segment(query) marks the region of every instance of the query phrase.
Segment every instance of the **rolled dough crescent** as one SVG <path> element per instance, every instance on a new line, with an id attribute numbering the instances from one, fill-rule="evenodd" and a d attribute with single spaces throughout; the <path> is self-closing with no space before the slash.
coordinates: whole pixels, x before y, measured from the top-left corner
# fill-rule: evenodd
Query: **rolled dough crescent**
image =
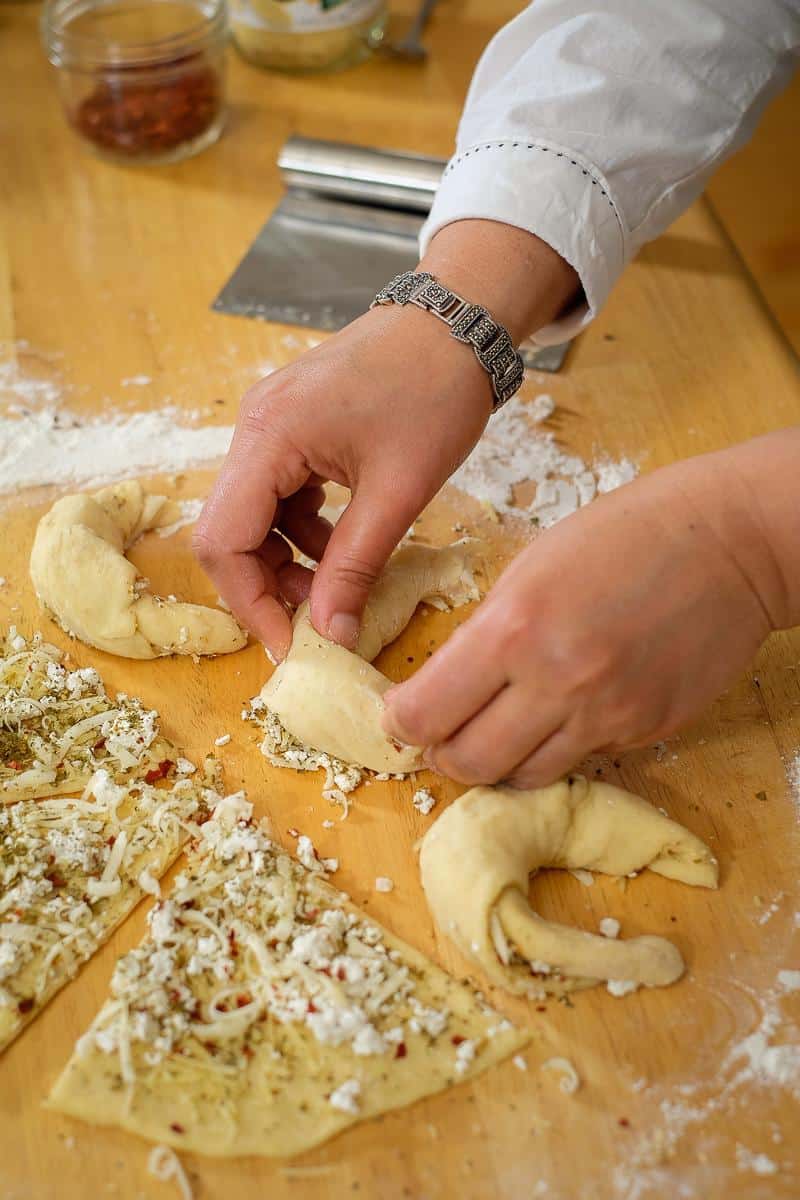
<path id="1" fill-rule="evenodd" d="M 38 524 L 31 554 L 30 571 L 38 599 L 67 632 L 100 649 L 128 658 L 147 659 L 173 654 L 221 654 L 237 650 L 246 644 L 246 636 L 228 613 L 198 605 L 158 597 L 137 588 L 137 569 L 125 556 L 126 549 L 144 532 L 172 523 L 179 514 L 176 505 L 164 497 L 147 493 L 137 481 L 119 483 L 91 494 L 78 494 L 60 498 Z"/>
<path id="2" fill-rule="evenodd" d="M 421 844 L 420 863 L 425 895 L 438 926 L 499 985 L 517 993 L 561 992 L 591 985 L 601 980 L 627 981 L 647 986 L 662 986 L 678 980 L 685 967 L 678 949 L 663 938 L 647 936 L 617 941 L 544 920 L 533 911 L 527 901 L 529 877 L 542 867 L 583 868 L 621 876 L 646 868 L 667 877 L 697 886 L 717 887 L 718 863 L 701 840 L 636 796 L 613 786 L 576 776 L 538 791 L 477 787 L 462 795 L 430 828 Z"/>
<path id="3" fill-rule="evenodd" d="M 392 683 L 369 662 L 406 627 L 419 602 L 440 599 L 453 607 L 479 597 L 472 573 L 471 558 L 474 543 L 462 541 L 441 549 L 420 545 L 402 546 L 393 556 L 373 590 L 365 610 L 357 652 L 351 652 L 319 635 L 311 623 L 307 603 L 295 615 L 292 647 L 263 688 L 260 696 L 288 732 L 304 745 L 378 772 L 405 773 L 422 767 L 421 748 L 398 745 L 390 739 L 381 726 L 384 693 Z"/>

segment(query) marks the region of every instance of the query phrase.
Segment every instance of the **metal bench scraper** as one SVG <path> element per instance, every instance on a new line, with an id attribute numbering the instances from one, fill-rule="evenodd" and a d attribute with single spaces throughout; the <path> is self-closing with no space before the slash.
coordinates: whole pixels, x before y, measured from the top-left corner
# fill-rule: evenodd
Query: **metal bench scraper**
<path id="1" fill-rule="evenodd" d="M 393 276 L 416 266 L 418 236 L 445 165 L 442 159 L 293 136 L 284 144 L 277 161 L 286 190 L 281 201 L 214 302 L 214 310 L 329 331 L 340 329 L 365 311 L 379 288 Z M 557 372 L 565 358 L 566 344 L 539 349 L 523 345 L 521 351 L 526 366 Z"/>

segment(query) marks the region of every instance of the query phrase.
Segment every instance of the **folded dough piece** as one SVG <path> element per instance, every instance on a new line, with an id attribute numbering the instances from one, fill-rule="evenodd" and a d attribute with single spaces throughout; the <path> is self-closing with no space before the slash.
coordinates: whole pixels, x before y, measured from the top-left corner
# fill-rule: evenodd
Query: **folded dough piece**
<path id="1" fill-rule="evenodd" d="M 171 896 L 151 910 L 149 938 L 118 962 L 111 984 L 111 996 L 78 1046 L 50 1095 L 49 1106 L 95 1124 L 116 1125 L 160 1143 L 205 1154 L 285 1156 L 303 1152 L 361 1120 L 410 1103 L 477 1074 L 518 1049 L 529 1037 L 489 1009 L 470 987 L 454 980 L 356 909 L 321 878 L 321 868 L 307 870 L 270 841 L 266 829 L 252 820 L 252 806 L 241 792 L 222 801 L 193 844 Z"/>
<path id="2" fill-rule="evenodd" d="M 289 733 L 304 745 L 378 772 L 405 773 L 422 767 L 421 748 L 397 745 L 382 729 L 383 694 L 392 684 L 369 662 L 406 627 L 419 603 L 439 600 L 452 607 L 479 598 L 470 563 L 475 541 L 463 540 L 442 549 L 415 544 L 401 547 L 391 558 L 371 594 L 365 610 L 356 653 L 322 637 L 312 626 L 307 603 L 295 615 L 292 647 L 263 688 L 260 697 Z"/>
<path id="3" fill-rule="evenodd" d="M 61 652 L 37 634 L 28 642 L 12 626 L 0 646 L 0 803 L 80 792 L 99 768 L 113 772 L 116 783 L 137 773 L 140 778 L 163 761 L 175 758 L 174 748 L 161 737 L 157 712 L 144 708 L 139 700 L 121 694 L 112 700 L 94 668 L 69 669 Z"/>
<path id="4" fill-rule="evenodd" d="M 154 596 L 139 587 L 136 567 L 125 558 L 125 550 L 144 532 L 173 523 L 180 514 L 176 505 L 167 498 L 147 493 L 136 480 L 112 485 L 93 494 L 79 494 L 60 498 L 38 524 L 31 554 L 30 571 L 37 597 L 65 631 L 102 650 L 125 657 L 147 659 L 173 654 L 221 654 L 241 649 L 247 638 L 228 612 Z"/>
<path id="5" fill-rule="evenodd" d="M 701 840 L 638 797 L 613 786 L 577 776 L 537 791 L 475 787 L 452 804 L 427 832 L 421 844 L 420 865 L 425 894 L 438 926 L 499 985 L 518 993 L 564 992 L 608 979 L 650 986 L 667 985 L 680 977 L 684 968 L 680 952 L 664 938 L 646 936 L 617 941 L 541 919 L 527 901 L 529 876 L 544 867 L 583 868 L 621 876 L 647 868 L 666 877 L 698 886 L 717 887 L 718 863 Z"/>

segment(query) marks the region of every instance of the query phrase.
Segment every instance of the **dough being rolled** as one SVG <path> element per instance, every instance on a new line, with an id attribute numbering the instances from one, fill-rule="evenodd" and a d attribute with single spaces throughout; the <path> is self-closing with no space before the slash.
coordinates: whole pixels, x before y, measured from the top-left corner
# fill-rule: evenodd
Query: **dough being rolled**
<path id="1" fill-rule="evenodd" d="M 363 618 L 357 652 L 352 652 L 318 634 L 311 623 L 307 603 L 295 615 L 292 647 L 263 688 L 260 696 L 288 732 L 304 745 L 378 772 L 405 773 L 422 767 L 421 748 L 397 745 L 381 727 L 384 693 L 392 683 L 369 662 L 407 626 L 419 602 L 440 600 L 454 607 L 479 597 L 471 567 L 472 543 L 463 540 L 442 549 L 419 545 L 402 546 L 393 556 L 371 593 Z"/>
<path id="2" fill-rule="evenodd" d="M 685 968 L 678 949 L 664 938 L 647 936 L 618 941 L 545 920 L 532 910 L 527 900 L 529 877 L 541 868 L 589 869 L 621 877 L 646 868 L 667 877 L 697 886 L 717 887 L 718 862 L 701 840 L 635 795 L 601 782 L 589 782 L 580 775 L 540 790 L 476 787 L 463 795 L 430 827 L 421 844 L 420 863 L 425 895 L 438 926 L 499 985 L 517 993 L 563 992 L 607 980 L 657 987 L 676 981 Z"/>
<path id="3" fill-rule="evenodd" d="M 164 497 L 146 493 L 137 480 L 112 485 L 93 494 L 78 494 L 60 498 L 38 524 L 31 554 L 30 571 L 37 597 L 65 631 L 104 651 L 129 658 L 148 659 L 171 654 L 221 654 L 237 650 L 246 644 L 246 636 L 228 613 L 203 606 L 157 597 L 142 589 L 135 566 L 125 556 L 125 551 L 143 532 L 173 523 L 180 514 L 177 505 Z"/>

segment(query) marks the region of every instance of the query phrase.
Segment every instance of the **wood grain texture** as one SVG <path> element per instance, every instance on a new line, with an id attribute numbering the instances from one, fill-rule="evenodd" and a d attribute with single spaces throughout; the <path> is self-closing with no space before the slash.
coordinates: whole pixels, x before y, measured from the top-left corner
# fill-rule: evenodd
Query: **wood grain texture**
<path id="1" fill-rule="evenodd" d="M 736 1083 L 730 1048 L 758 1025 L 778 968 L 798 967 L 798 816 L 787 787 L 786 764 L 800 747 L 800 634 L 772 637 L 751 670 L 695 725 L 666 746 L 587 764 L 661 806 L 709 842 L 723 865 L 720 892 L 695 891 L 647 875 L 628 884 L 598 879 L 590 889 L 559 873 L 545 874 L 532 889 L 543 915 L 595 928 L 604 914 L 621 919 L 623 936 L 652 931 L 673 937 L 689 963 L 689 978 L 673 988 L 617 1000 L 600 990 L 543 1006 L 490 997 L 535 1032 L 524 1073 L 508 1063 L 474 1083 L 353 1131 L 291 1164 L 185 1158 L 200 1198 L 339 1200 L 344 1197 L 580 1200 L 797 1196 L 800 1183 L 798 1108 L 785 1090 Z M 516 5 L 446 0 L 430 28 L 431 59 L 423 69 L 377 61 L 338 76 L 290 80 L 259 73 L 230 56 L 231 121 L 220 145 L 192 161 L 165 169 L 123 169 L 93 160 L 67 132 L 38 42 L 35 7 L 6 7 L 0 16 L 4 41 L 0 335 L 25 372 L 59 381 L 65 406 L 87 415 L 114 406 L 200 408 L 208 420 L 233 421 L 241 391 L 266 368 L 293 359 L 306 334 L 209 312 L 209 304 L 280 195 L 274 156 L 290 131 L 447 154 L 473 61 L 495 27 Z M 716 223 L 701 203 L 632 264 L 597 323 L 578 341 L 561 376 L 530 378 L 525 394 L 549 391 L 559 404 L 552 425 L 564 445 L 586 456 L 629 454 L 646 470 L 800 420 L 800 393 L 794 364 Z M 219 753 L 231 789 L 243 784 L 286 846 L 291 825 L 308 833 L 323 853 L 343 860 L 336 882 L 371 914 L 456 974 L 467 966 L 433 928 L 421 893 L 413 846 L 430 821 L 411 808 L 411 783 L 375 784 L 359 793 L 348 820 L 327 831 L 321 822 L 339 814 L 320 798 L 318 780 L 269 769 L 238 713 L 270 669 L 259 646 L 217 661 L 126 662 L 74 645 L 75 659 L 98 666 L 108 683 L 160 707 L 167 733 L 198 757 L 225 731 L 234 737 Z M 42 1110 L 41 1099 L 104 998 L 115 958 L 141 937 L 145 904 L 0 1061 L 0 1200 L 160 1197 L 171 1192 L 146 1174 L 147 1146 L 123 1133 L 96 1132 Z M 2 506 L 0 617 L 68 644 L 37 610 L 25 569 L 32 532 L 46 497 L 23 495 Z M 210 603 L 215 593 L 190 559 L 185 529 L 169 541 L 146 538 L 133 554 L 156 588 Z M 515 539 L 464 499 L 447 495 L 420 522 L 421 535 L 446 539 L 456 519 L 486 538 L 489 574 L 511 553 Z M 396 679 L 412 670 L 463 614 L 422 613 L 381 662 Z M 584 1082 L 575 1097 L 565 1096 L 541 1063 L 555 1053 L 571 1058 Z M 213 474 L 202 471 L 154 482 L 180 497 L 204 495 Z M 737 1145 L 769 1155 L 779 1169 L 767 1177 L 737 1167 Z M 797 1040 L 798 995 L 774 1001 L 786 1019 L 779 1040 Z M 141 373 L 153 378 L 149 387 L 123 389 L 121 380 Z M 442 803 L 459 789 L 425 777 Z M 378 874 L 396 881 L 390 896 L 373 891 Z M 619 562 L 608 562 L 609 587 L 619 583 Z"/>

